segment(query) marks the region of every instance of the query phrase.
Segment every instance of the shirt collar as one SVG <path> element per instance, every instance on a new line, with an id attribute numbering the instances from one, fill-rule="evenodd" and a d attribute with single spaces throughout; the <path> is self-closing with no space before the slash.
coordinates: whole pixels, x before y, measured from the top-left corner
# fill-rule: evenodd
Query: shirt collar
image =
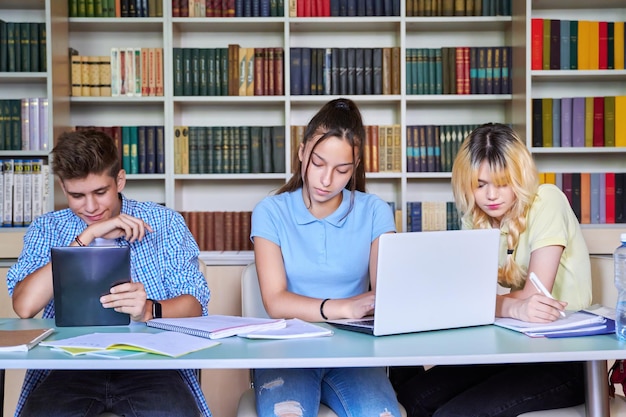
<path id="1" fill-rule="evenodd" d="M 339 207 L 332 213 L 324 219 L 319 219 L 312 215 L 306 206 L 305 203 L 302 192 L 302 188 L 300 188 L 291 193 L 296 208 L 295 213 L 296 223 L 302 225 L 312 223 L 318 221 L 324 221 L 336 227 L 341 227 L 346 220 L 346 215 L 350 206 L 351 192 L 344 188 L 342 191 L 342 201 Z"/>

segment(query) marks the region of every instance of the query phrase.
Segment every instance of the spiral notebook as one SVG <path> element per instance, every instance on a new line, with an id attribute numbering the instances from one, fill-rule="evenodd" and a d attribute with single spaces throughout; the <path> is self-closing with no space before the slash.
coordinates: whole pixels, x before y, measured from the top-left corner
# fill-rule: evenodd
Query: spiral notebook
<path id="1" fill-rule="evenodd" d="M 236 335 L 240 333 L 249 333 L 255 331 L 285 328 L 287 324 L 286 320 L 282 319 L 274 319 L 220 315 L 207 315 L 209 316 L 181 318 L 167 318 L 153 319 L 146 322 L 147 326 L 164 330 L 178 332 L 211 339 L 219 339 Z"/>

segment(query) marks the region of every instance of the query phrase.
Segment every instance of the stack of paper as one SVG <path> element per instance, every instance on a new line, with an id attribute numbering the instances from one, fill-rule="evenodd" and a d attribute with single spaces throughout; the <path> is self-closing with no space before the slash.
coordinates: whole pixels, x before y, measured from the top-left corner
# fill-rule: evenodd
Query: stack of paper
<path id="1" fill-rule="evenodd" d="M 329 336 L 333 335 L 333 330 L 295 318 L 293 319 L 286 320 L 286 327 L 278 329 L 260 330 L 249 332 L 242 332 L 237 334 L 237 336 L 253 339 L 289 339 L 304 338 Z"/>
<path id="2" fill-rule="evenodd" d="M 576 312 L 567 312 L 566 317 L 562 318 L 550 323 L 532 323 L 510 318 L 499 318 L 495 320 L 495 325 L 520 332 L 532 337 L 566 337 L 583 336 L 601 334 L 608 334 L 614 332 L 614 320 L 601 315 L 585 311 L 580 311 Z"/>
<path id="3" fill-rule="evenodd" d="M 218 339 L 237 335 L 237 334 L 263 330 L 272 330 L 285 328 L 287 324 L 284 319 L 272 319 L 248 317 L 221 315 L 208 315 L 210 316 L 179 318 L 169 318 L 153 319 L 146 322 L 147 326 L 165 330 L 178 332 L 211 339 Z"/>

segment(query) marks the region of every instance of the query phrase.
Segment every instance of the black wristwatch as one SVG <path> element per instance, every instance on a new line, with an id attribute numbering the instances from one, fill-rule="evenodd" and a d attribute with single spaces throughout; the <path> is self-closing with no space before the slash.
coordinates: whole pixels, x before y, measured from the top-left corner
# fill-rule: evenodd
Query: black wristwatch
<path id="1" fill-rule="evenodd" d="M 152 314 L 153 318 L 162 318 L 162 306 L 158 301 L 151 299 L 147 299 L 152 302 Z"/>

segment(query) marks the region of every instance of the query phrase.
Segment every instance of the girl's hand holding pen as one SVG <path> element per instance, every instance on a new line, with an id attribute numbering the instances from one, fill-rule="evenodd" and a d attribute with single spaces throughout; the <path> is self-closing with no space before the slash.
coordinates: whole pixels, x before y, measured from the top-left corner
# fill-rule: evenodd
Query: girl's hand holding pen
<path id="1" fill-rule="evenodd" d="M 551 308 L 557 310 L 559 315 L 563 318 L 567 316 L 563 310 L 566 304 L 555 299 L 552 295 L 543 284 L 534 272 L 531 272 L 529 276 L 529 280 L 539 293 L 550 300 L 549 302 L 542 301 L 542 304 L 546 305 Z"/>

